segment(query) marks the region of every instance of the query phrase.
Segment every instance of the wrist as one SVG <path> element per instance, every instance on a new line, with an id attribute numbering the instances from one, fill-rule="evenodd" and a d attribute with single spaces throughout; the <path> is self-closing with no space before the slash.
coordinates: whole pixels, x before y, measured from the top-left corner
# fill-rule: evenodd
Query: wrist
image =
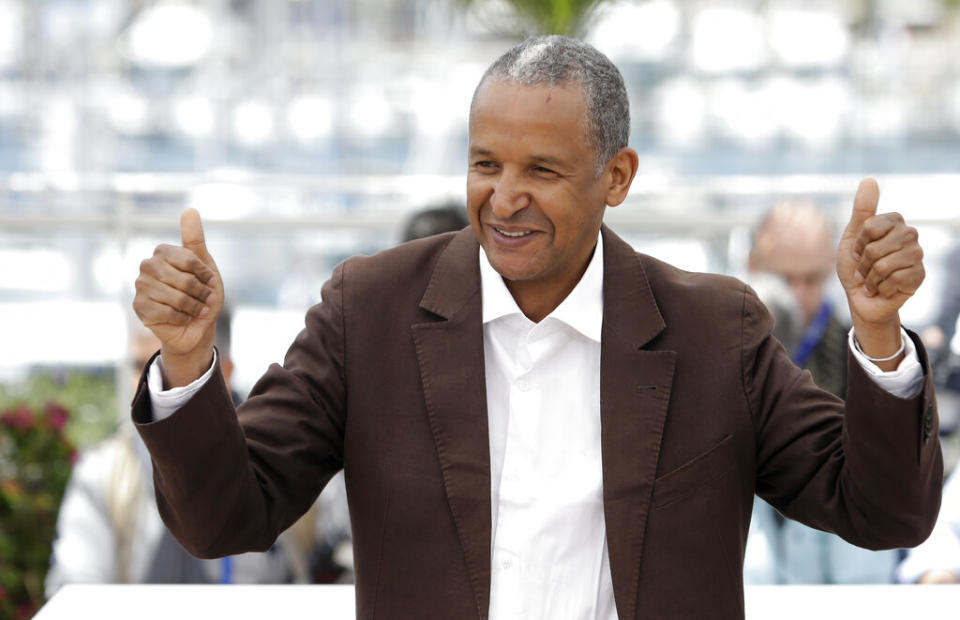
<path id="1" fill-rule="evenodd" d="M 201 350 L 185 353 L 174 353 L 161 346 L 162 366 L 165 390 L 188 385 L 202 376 L 210 367 L 213 361 L 214 350 L 212 344 L 207 347 L 197 348 Z"/>
<path id="2" fill-rule="evenodd" d="M 855 338 L 861 353 L 884 371 L 896 370 L 904 356 L 903 350 L 904 344 L 901 335 L 901 327 L 898 316 L 886 321 L 878 322 L 865 321 L 852 315 Z"/>

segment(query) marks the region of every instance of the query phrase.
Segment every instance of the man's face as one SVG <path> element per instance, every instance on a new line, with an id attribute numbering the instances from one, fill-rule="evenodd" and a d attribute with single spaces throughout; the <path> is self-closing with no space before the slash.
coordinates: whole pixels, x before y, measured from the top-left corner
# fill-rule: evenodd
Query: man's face
<path id="1" fill-rule="evenodd" d="M 478 89 L 470 118 L 469 167 L 467 183 L 467 210 L 473 229 L 491 264 L 504 278 L 509 289 L 517 298 L 518 292 L 551 297 L 570 292 L 582 275 L 595 244 L 605 207 L 607 176 L 597 177 L 594 150 L 588 138 L 584 95 L 578 87 L 530 86 L 488 80 Z"/>
<path id="2" fill-rule="evenodd" d="M 834 253 L 829 238 L 797 231 L 781 231 L 781 235 L 775 232 L 758 241 L 756 267 L 760 270 L 778 275 L 786 281 L 803 313 L 805 322 L 809 323 L 813 319 L 823 300 L 826 281 L 834 269 Z"/>

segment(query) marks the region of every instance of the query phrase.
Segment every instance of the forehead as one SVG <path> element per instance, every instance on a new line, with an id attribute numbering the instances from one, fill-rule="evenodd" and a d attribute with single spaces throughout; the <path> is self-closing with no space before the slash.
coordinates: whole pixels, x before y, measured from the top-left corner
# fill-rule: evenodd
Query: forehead
<path id="1" fill-rule="evenodd" d="M 470 120 L 470 135 L 472 144 L 476 135 L 491 131 L 501 131 L 513 133 L 518 136 L 526 134 L 537 134 L 582 142 L 587 130 L 586 105 L 583 90 L 573 84 L 548 85 L 544 84 L 531 85 L 495 80 L 487 80 L 479 86 L 471 109 Z"/>

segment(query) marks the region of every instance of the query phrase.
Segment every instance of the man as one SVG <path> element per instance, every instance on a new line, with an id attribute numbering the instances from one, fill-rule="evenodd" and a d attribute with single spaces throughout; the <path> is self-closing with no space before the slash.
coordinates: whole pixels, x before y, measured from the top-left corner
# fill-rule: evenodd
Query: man
<path id="1" fill-rule="evenodd" d="M 781 277 L 793 293 L 800 310 L 803 323 L 803 332 L 791 353 L 791 358 L 799 366 L 810 370 L 817 385 L 842 398 L 845 394 L 847 353 L 846 344 L 848 328 L 838 317 L 826 296 L 827 280 L 836 269 L 836 252 L 833 246 L 833 234 L 826 218 L 813 203 L 800 201 L 783 201 L 774 206 L 757 226 L 749 259 L 749 271 L 768 273 Z"/>
<path id="2" fill-rule="evenodd" d="M 776 204 L 757 226 L 749 259 L 750 273 L 767 273 L 782 278 L 792 293 L 802 320 L 802 328 L 796 341 L 785 345 L 794 363 L 808 370 L 817 385 L 841 398 L 846 396 L 847 326 L 843 325 L 826 296 L 826 283 L 836 268 L 836 256 L 830 224 L 816 205 L 807 201 L 783 201 Z M 897 561 L 897 551 L 869 551 L 847 543 L 837 536 L 807 527 L 795 521 L 786 520 L 764 501 L 755 503 L 749 544 L 767 544 L 770 574 L 754 575 L 759 581 L 786 584 L 829 584 L 890 583 Z"/>
<path id="3" fill-rule="evenodd" d="M 936 419 L 922 348 L 901 331 L 897 310 L 923 280 L 916 235 L 898 216 L 876 215 L 877 184 L 862 183 L 840 250 L 838 272 L 849 296 L 859 346 L 878 363 L 853 361 L 848 405 L 815 387 L 769 336 L 770 320 L 751 290 L 727 277 L 687 274 L 634 251 L 601 223 L 605 207 L 622 203 L 638 167 L 638 155 L 627 146 L 630 116 L 622 77 L 608 59 L 586 44 L 555 36 L 527 40 L 494 62 L 481 81 L 471 106 L 467 200 L 471 229 L 405 244 L 372 257 L 353 258 L 338 266 L 281 366 L 272 365 L 236 416 L 223 391 L 210 334 L 225 293 L 194 210 L 181 218 L 183 247 L 161 246 L 141 267 L 134 308 L 163 343 L 135 398 L 133 415 L 156 463 L 158 500 L 166 520 L 189 550 L 206 556 L 265 546 L 307 507 L 332 474 L 343 467 L 353 524 L 358 618 L 742 618 L 741 560 L 754 490 L 789 515 L 871 547 L 915 545 L 929 532 L 938 500 L 942 465 L 938 445 L 928 434 Z M 897 365 L 898 397 L 880 387 Z"/>
<path id="4" fill-rule="evenodd" d="M 109 438 L 84 453 L 72 471 L 58 515 L 57 534 L 51 553 L 51 562 L 45 584 L 46 596 L 50 597 L 63 585 L 73 583 L 282 583 L 290 581 L 291 571 L 287 556 L 292 550 L 289 544 L 274 546 L 269 553 L 252 553 L 214 560 L 199 560 L 189 555 L 171 536 L 161 521 L 154 496 L 149 454 L 131 425 L 125 424 Z M 135 372 L 131 378 L 136 383 L 140 370 L 161 344 L 151 332 L 139 326 L 130 334 L 130 352 Z M 228 336 L 221 335 L 229 322 L 222 315 L 218 324 L 217 346 L 221 352 L 222 371 L 228 386 L 232 364 L 225 352 L 229 350 Z"/>

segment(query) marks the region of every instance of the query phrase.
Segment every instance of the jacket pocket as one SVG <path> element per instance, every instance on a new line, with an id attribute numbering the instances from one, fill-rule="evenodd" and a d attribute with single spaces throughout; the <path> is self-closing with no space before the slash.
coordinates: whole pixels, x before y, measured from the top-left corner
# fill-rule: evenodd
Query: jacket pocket
<path id="1" fill-rule="evenodd" d="M 681 466 L 656 478 L 654 482 L 653 499 L 653 508 L 660 508 L 673 503 L 687 496 L 703 486 L 720 478 L 733 468 L 736 463 L 733 436 L 728 434 L 713 446 Z"/>

